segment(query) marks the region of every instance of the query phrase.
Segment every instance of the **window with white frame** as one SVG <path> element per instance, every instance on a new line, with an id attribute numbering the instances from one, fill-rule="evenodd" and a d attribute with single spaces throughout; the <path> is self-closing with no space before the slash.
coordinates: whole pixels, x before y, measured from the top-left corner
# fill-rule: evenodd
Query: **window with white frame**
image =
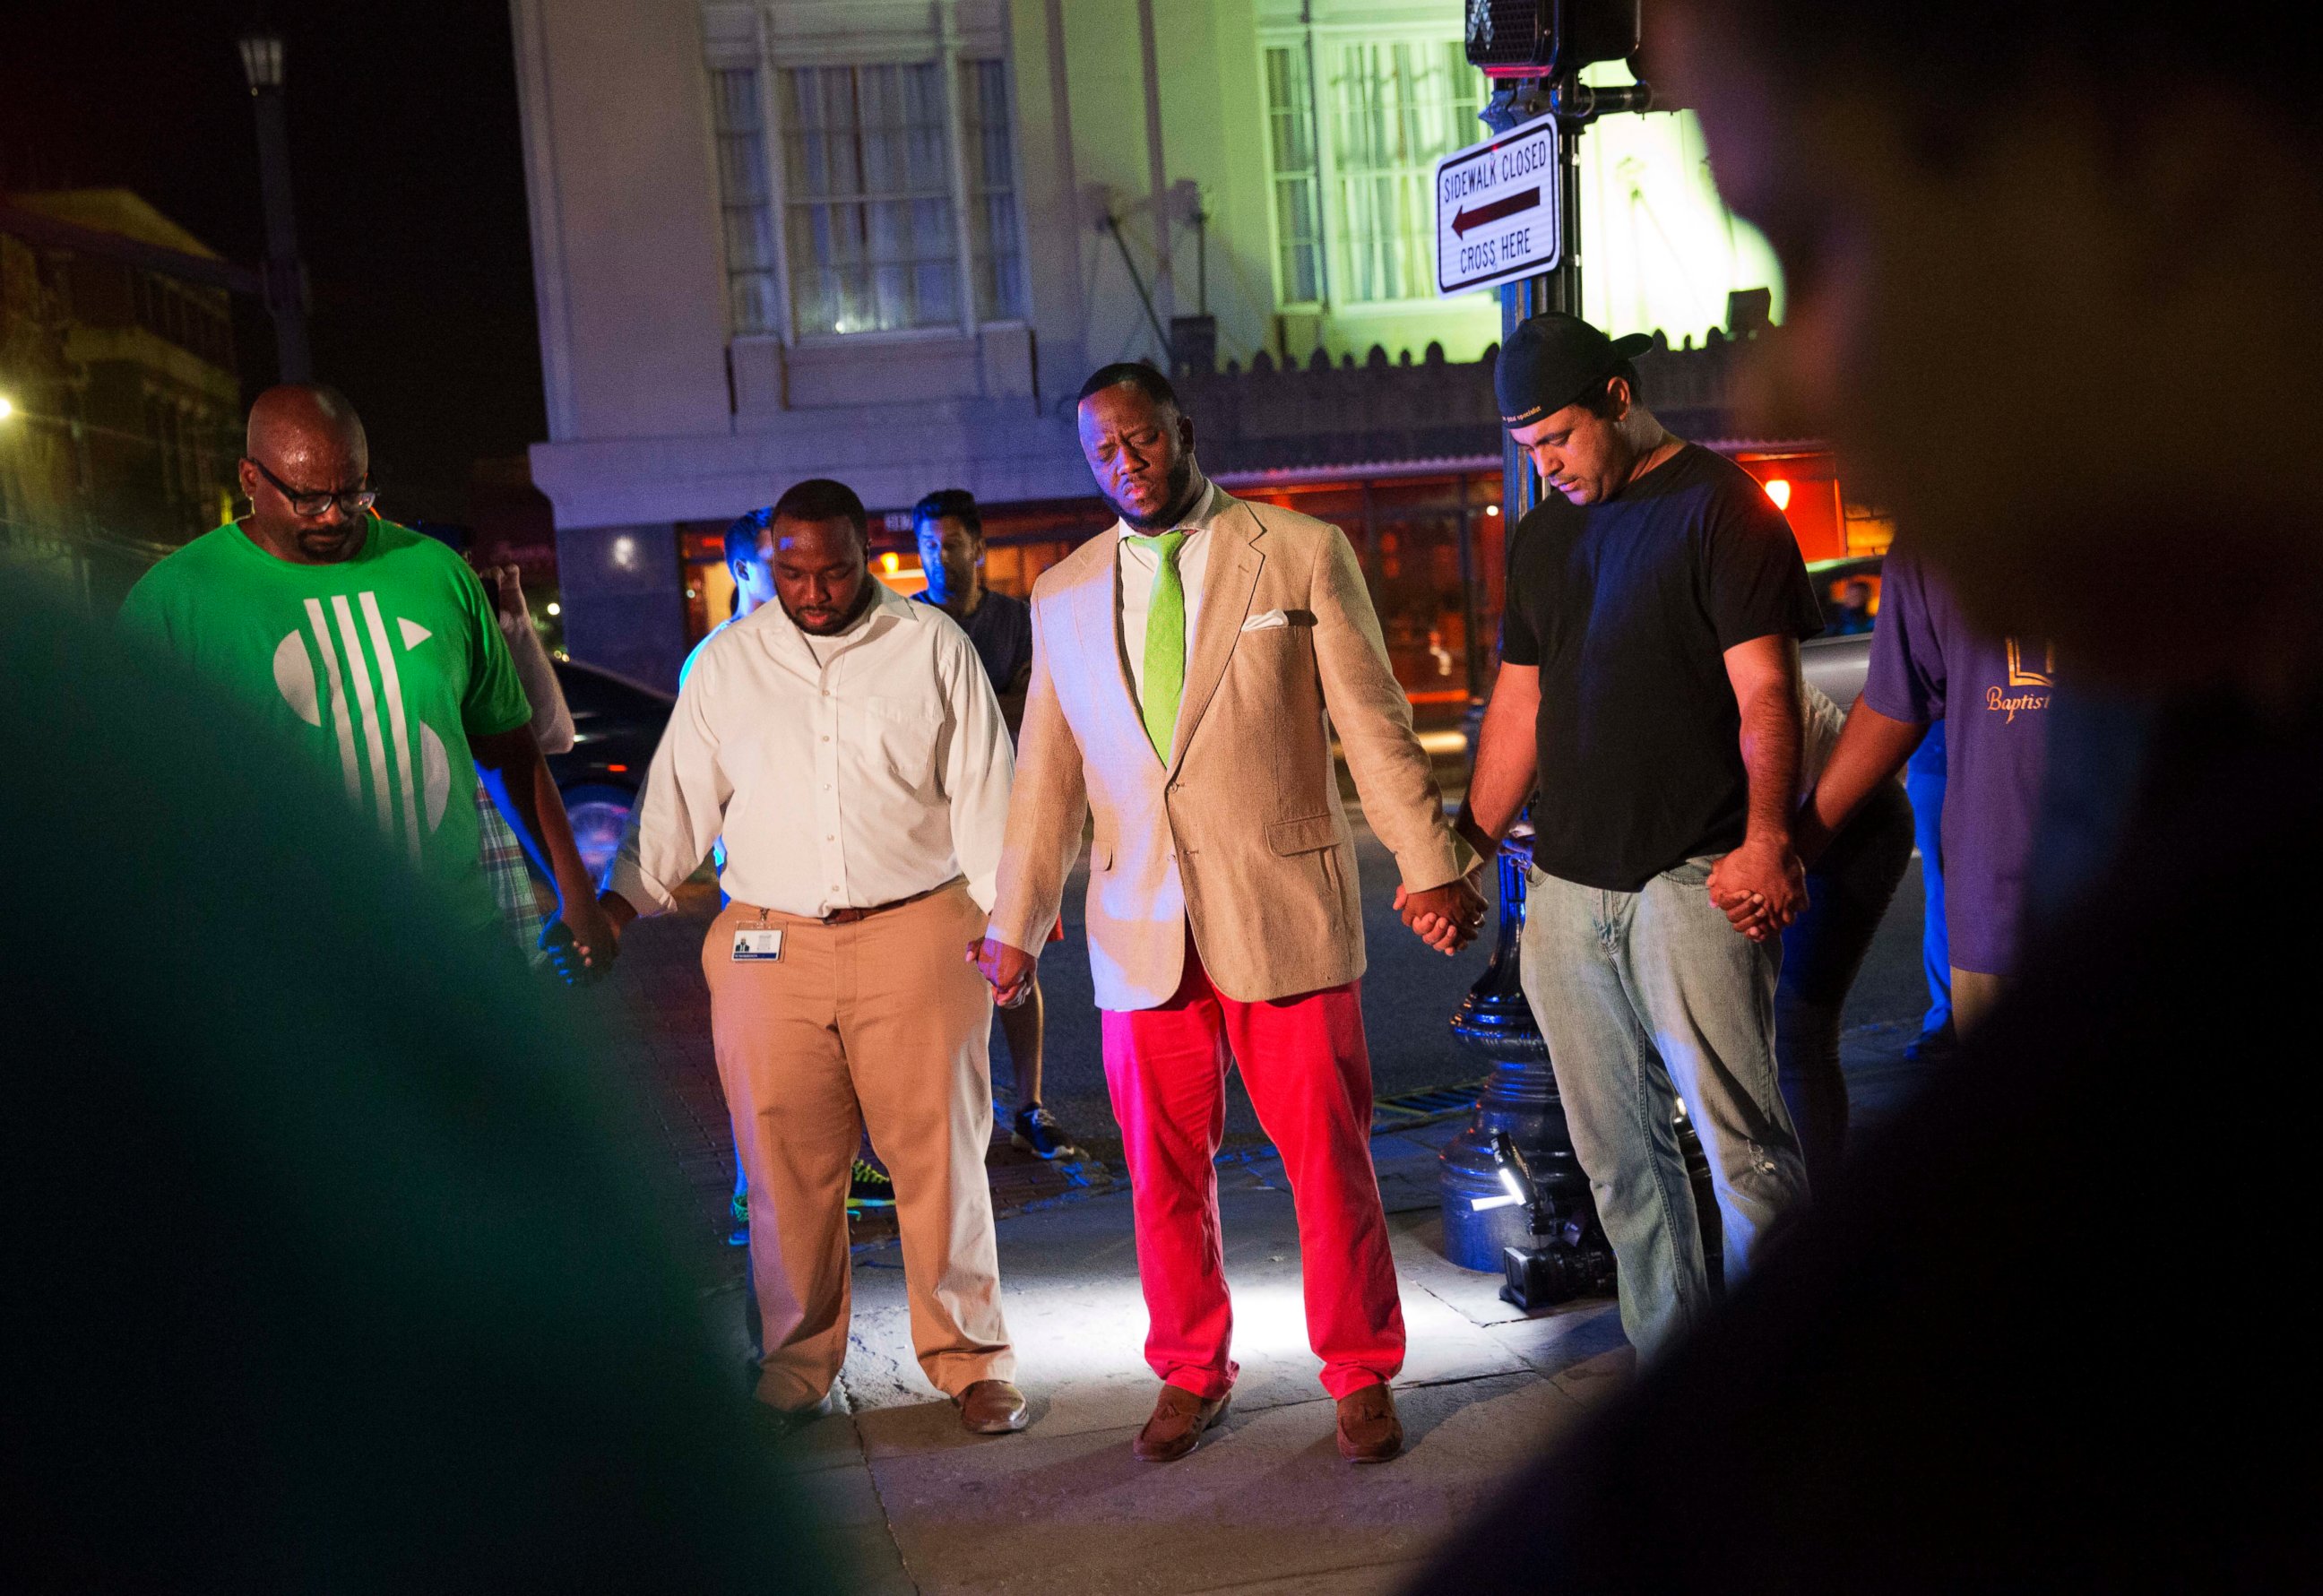
<path id="1" fill-rule="evenodd" d="M 1005 62 L 998 60 L 962 59 L 949 97 L 940 61 L 776 68 L 765 98 L 758 69 L 715 70 L 720 178 L 724 211 L 731 327 L 738 334 L 783 331 L 775 251 L 779 238 L 789 293 L 789 332 L 802 338 L 962 326 L 964 296 L 976 321 L 1008 320 L 1024 316 L 1026 298 Z M 776 125 L 767 127 L 762 107 L 770 99 Z"/>
<path id="2" fill-rule="evenodd" d="M 760 74 L 755 68 L 712 71 L 713 129 L 716 142 L 730 326 L 736 335 L 776 333 L 780 324 L 772 197 L 762 106 Z"/>
<path id="3" fill-rule="evenodd" d="M 972 275 L 979 321 L 1019 319 L 1025 314 L 1023 250 L 1016 200 L 1008 79 L 1004 60 L 967 59 L 960 63 L 960 85 Z"/>
<path id="4" fill-rule="evenodd" d="M 1269 121 L 1269 144 L 1281 301 L 1290 305 L 1313 304 L 1324 298 L 1323 247 L 1317 216 L 1318 176 L 1308 59 L 1304 43 L 1268 47 L 1264 52 Z"/>
<path id="5" fill-rule="evenodd" d="M 1434 294 L 1432 168 L 1437 158 L 1480 138 L 1481 75 L 1467 64 L 1458 38 L 1336 38 L 1325 34 L 1314 41 L 1315 66 L 1323 91 L 1318 107 L 1304 40 L 1264 48 L 1280 292 L 1283 303 L 1367 303 L 1429 298 Z M 1318 112 L 1325 137 L 1316 137 Z"/>

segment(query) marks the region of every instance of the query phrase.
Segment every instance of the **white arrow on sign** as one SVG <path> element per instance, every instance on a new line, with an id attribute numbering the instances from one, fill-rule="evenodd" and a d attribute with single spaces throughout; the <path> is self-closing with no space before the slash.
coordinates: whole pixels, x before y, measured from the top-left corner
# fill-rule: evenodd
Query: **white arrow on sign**
<path id="1" fill-rule="evenodd" d="M 1439 295 L 1455 294 L 1555 269 L 1562 256 L 1556 121 L 1553 115 L 1537 119 L 1495 138 L 1442 157 L 1434 170 L 1437 224 L 1437 285 Z"/>

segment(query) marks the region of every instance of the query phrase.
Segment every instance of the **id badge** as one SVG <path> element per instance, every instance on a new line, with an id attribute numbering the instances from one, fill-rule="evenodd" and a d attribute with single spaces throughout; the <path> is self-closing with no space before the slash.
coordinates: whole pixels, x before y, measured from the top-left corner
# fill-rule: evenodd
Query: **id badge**
<path id="1" fill-rule="evenodd" d="M 756 961 L 775 961 L 780 959 L 784 932 L 780 927 L 737 927 L 734 932 L 731 958 L 735 962 Z"/>

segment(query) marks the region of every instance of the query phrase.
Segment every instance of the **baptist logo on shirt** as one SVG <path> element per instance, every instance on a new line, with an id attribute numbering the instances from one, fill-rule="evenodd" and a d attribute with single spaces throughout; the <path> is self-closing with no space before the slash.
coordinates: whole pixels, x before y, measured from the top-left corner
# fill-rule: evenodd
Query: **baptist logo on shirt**
<path id="1" fill-rule="evenodd" d="M 2054 674 L 2053 644 L 2039 644 L 2039 669 L 2033 669 L 2027 665 L 2028 650 L 2021 640 L 2013 637 L 2005 639 L 2006 690 L 1997 684 L 1988 689 L 1985 704 L 1989 712 L 2004 712 L 2011 724 L 2018 713 L 2042 710 L 2048 706 Z M 2019 693 L 2014 690 L 2036 687 L 2044 690 L 2037 693 Z"/>
<path id="2" fill-rule="evenodd" d="M 366 766 L 381 831 L 393 839 L 400 827 L 413 863 L 420 859 L 422 828 L 431 835 L 442 822 L 450 788 L 449 758 L 438 733 L 407 711 L 396 655 L 373 591 L 356 594 L 361 624 L 346 595 L 321 599 L 305 599 L 308 627 L 284 635 L 273 656 L 274 681 L 290 709 L 310 726 L 322 729 L 326 702 L 349 800 L 360 809 Z M 404 651 L 415 650 L 433 634 L 409 619 L 396 618 Z M 308 645 L 309 637 L 324 668 L 319 683 Z M 414 742 L 418 767 L 415 782 Z"/>

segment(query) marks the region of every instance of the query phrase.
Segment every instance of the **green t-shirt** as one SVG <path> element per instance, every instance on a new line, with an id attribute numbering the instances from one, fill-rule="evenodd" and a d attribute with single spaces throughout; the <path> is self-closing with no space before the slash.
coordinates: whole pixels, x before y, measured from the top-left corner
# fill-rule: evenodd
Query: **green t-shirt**
<path id="1" fill-rule="evenodd" d="M 120 611 L 124 627 L 163 647 L 272 722 L 342 778 L 345 793 L 414 864 L 454 894 L 464 916 L 487 925 L 497 914 L 481 869 L 470 736 L 489 736 L 525 727 L 531 712 L 490 601 L 475 574 L 443 544 L 373 516 L 360 553 L 341 564 L 299 564 L 271 555 L 230 522 L 158 563 L 133 588 Z"/>

